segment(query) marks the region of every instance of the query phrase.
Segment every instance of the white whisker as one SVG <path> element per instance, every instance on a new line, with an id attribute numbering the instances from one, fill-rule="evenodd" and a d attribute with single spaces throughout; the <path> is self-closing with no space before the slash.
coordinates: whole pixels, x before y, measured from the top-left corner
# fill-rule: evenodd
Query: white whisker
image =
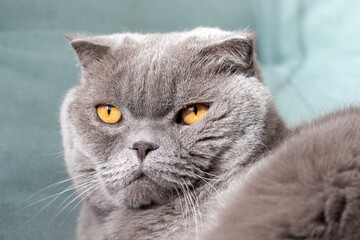
<path id="1" fill-rule="evenodd" d="M 89 193 L 84 196 L 84 198 L 85 198 L 89 196 L 94 192 L 100 188 L 101 186 L 100 184 L 92 186 L 95 187 L 93 190 L 91 186 L 88 190 L 85 191 L 77 197 L 78 198 L 86 192 L 87 192 Z M 65 219 L 61 222 L 60 227 L 65 221 L 67 216 L 69 216 L 76 208 L 82 201 L 81 202 L 81 197 L 80 199 L 76 205 L 69 211 L 71 212 L 68 212 L 64 218 Z M 88 192 L 91 188 L 92 190 L 89 192 Z M 71 201 L 74 201 L 76 199 L 76 197 L 74 200 Z M 69 205 L 71 202 L 68 204 Z M 60 212 L 59 215 L 61 212 L 60 210 Z M 56 216 L 54 219 L 55 220 Z"/>
<path id="2" fill-rule="evenodd" d="M 185 209 L 186 222 L 185 223 L 185 229 L 184 233 L 186 233 L 188 225 L 187 227 L 187 225 L 189 221 L 189 218 L 191 218 L 190 213 L 190 205 L 188 201 L 187 195 L 185 189 L 182 185 L 181 183 L 177 184 L 179 185 L 180 189 L 182 192 L 184 197 Z"/>
<path id="3" fill-rule="evenodd" d="M 20 211 L 36 204 L 44 201 L 51 198 L 55 197 L 55 200 L 61 195 L 66 192 L 73 190 L 77 188 L 91 183 L 91 181 L 83 183 L 82 183 L 77 186 L 69 186 L 64 190 L 60 192 L 44 198 L 36 201 L 19 209 L 18 209 L 14 212 L 18 212 Z"/>
<path id="4" fill-rule="evenodd" d="M 213 190 L 218 196 L 221 201 L 224 202 L 224 199 L 223 198 L 216 188 L 208 181 L 203 177 L 195 173 L 191 173 L 193 174 L 201 180 L 206 184 L 209 186 L 210 186 L 211 190 L 212 188 Z"/>
<path id="5" fill-rule="evenodd" d="M 94 174 L 92 171 L 91 173 L 87 173 L 77 176 L 63 180 L 60 181 L 52 184 L 40 190 L 23 200 L 19 203 L 18 202 L 17 206 L 24 202 L 29 200 L 38 194 L 48 189 L 56 187 L 64 183 L 68 182 L 77 178 L 82 177 L 88 175 Z"/>
<path id="6" fill-rule="evenodd" d="M 197 236 L 199 229 L 198 225 L 198 221 L 197 217 L 198 219 L 196 208 L 192 198 L 190 190 L 187 185 L 185 181 L 183 180 L 182 180 L 184 184 L 183 186 L 185 187 L 185 191 L 187 192 L 188 199 L 191 205 L 190 208 L 193 214 L 193 219 L 195 223 L 195 230 L 196 238 L 197 240 Z"/>
<path id="7" fill-rule="evenodd" d="M 176 192 L 179 199 L 180 209 L 181 207 L 181 212 L 183 219 L 185 223 L 183 235 L 182 239 L 185 239 L 186 232 L 187 228 L 187 217 L 185 212 L 184 212 L 185 210 L 182 204 L 182 201 L 181 196 L 178 190 L 177 191 L 177 187 L 175 184 L 174 188 Z"/>
<path id="8" fill-rule="evenodd" d="M 96 184 L 92 186 L 91 186 L 83 191 L 83 192 L 78 195 L 72 200 L 68 203 L 62 208 L 61 209 L 61 210 L 57 212 L 55 216 L 50 220 L 50 224 L 54 221 L 59 214 L 74 201 L 79 198 L 85 193 L 89 191 L 91 189 L 97 186 L 97 184 Z M 97 181 L 94 181 L 91 183 L 95 182 Z M 69 198 L 70 197 L 66 198 L 69 199 Z M 74 195 L 73 193 L 72 195 Z"/>
<path id="9" fill-rule="evenodd" d="M 64 199 L 55 211 L 56 212 L 61 208 L 66 201 L 74 195 L 76 194 L 76 191 L 73 192 L 73 193 L 68 196 L 68 197 Z M 89 183 L 88 185 L 90 185 L 91 182 L 92 183 L 97 183 L 97 180 L 92 181 L 86 182 Z M 54 217 L 50 220 L 50 224 L 55 220 L 56 216 Z M 80 185 L 78 186 L 75 187 L 78 188 L 85 186 L 86 185 Z"/>

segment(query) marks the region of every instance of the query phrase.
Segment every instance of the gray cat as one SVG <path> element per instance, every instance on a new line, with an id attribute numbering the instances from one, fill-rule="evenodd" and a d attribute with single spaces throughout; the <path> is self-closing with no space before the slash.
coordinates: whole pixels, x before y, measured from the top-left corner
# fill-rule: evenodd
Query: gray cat
<path id="1" fill-rule="evenodd" d="M 214 222 L 204 230 L 203 240 L 215 240 L 220 239 L 233 240 L 237 239 L 246 240 L 295 240 L 299 239 L 338 240 L 360 240 L 360 108 L 350 108 L 326 116 L 298 128 L 285 139 L 276 150 L 264 159 L 255 164 L 235 192 L 231 193 L 225 207 L 213 218 Z"/>
<path id="2" fill-rule="evenodd" d="M 274 108 L 270 94 L 263 83 L 253 48 L 253 35 L 247 32 L 227 32 L 216 29 L 200 28 L 187 32 L 164 34 L 120 34 L 94 37 L 82 36 L 67 36 L 82 65 L 81 83 L 67 94 L 61 110 L 62 133 L 68 170 L 83 201 L 83 206 L 79 217 L 77 239 L 95 240 L 140 239 L 240 239 L 244 240 L 277 239 L 360 239 L 360 125 L 360 110 L 353 108 L 332 114 L 291 131 L 287 130 Z"/>
<path id="3" fill-rule="evenodd" d="M 79 217 L 77 239 L 95 240 L 138 239 L 195 239 L 203 226 L 210 221 L 212 213 L 223 203 L 222 196 L 240 181 L 251 166 L 265 155 L 279 143 L 287 132 L 281 119 L 275 111 L 270 93 L 263 83 L 254 52 L 253 35 L 247 32 L 229 32 L 208 28 L 199 28 L 186 32 L 163 34 L 132 34 L 128 33 L 94 37 L 82 36 L 67 36 L 76 53 L 82 68 L 80 84 L 68 92 L 61 109 L 61 125 L 67 168 L 83 201 L 83 206 Z"/>

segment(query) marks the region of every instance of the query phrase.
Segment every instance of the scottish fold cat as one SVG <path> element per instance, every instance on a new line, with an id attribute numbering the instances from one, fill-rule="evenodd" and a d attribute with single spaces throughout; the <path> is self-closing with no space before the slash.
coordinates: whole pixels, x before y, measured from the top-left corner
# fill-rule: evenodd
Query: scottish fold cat
<path id="1" fill-rule="evenodd" d="M 216 209 L 223 205 L 223 196 L 241 181 L 251 166 L 277 146 L 286 134 L 287 130 L 274 108 L 270 93 L 263 83 L 254 51 L 253 35 L 247 31 L 229 32 L 211 28 L 198 28 L 190 31 L 161 34 L 144 34 L 128 33 L 100 36 L 66 36 L 75 51 L 81 66 L 81 82 L 67 93 L 61 109 L 61 125 L 67 168 L 82 199 L 83 205 L 78 221 L 77 239 L 91 240 L 142 239 L 196 239 L 203 226 L 208 223 Z"/>

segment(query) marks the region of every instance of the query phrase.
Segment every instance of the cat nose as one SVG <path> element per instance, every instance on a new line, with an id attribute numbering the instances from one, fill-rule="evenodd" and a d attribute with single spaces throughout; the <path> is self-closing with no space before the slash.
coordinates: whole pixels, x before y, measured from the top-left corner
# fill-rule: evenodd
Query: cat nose
<path id="1" fill-rule="evenodd" d="M 142 161 L 144 160 L 146 156 L 149 152 L 157 149 L 159 147 L 154 143 L 142 141 L 138 141 L 138 142 L 133 143 L 132 149 L 136 150 L 137 152 L 138 158 Z"/>

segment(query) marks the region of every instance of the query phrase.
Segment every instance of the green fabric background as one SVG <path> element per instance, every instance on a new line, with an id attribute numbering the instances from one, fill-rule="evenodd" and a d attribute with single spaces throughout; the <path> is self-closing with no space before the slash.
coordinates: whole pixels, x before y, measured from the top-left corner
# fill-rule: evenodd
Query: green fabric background
<path id="1" fill-rule="evenodd" d="M 263 66 L 265 80 L 273 93 L 277 108 L 288 124 L 292 126 L 335 108 L 350 104 L 359 105 L 360 75 L 360 0 L 252 0 L 228 0 L 224 1 L 212 0 L 141 0 L 121 1 L 117 0 L 99 1 L 94 0 L 60 1 L 34 0 L 0 0 L 0 219 L 0 239 L 57 240 L 73 239 L 78 206 L 72 214 L 66 215 L 77 203 L 76 199 L 52 222 L 59 205 L 70 195 L 66 203 L 73 199 L 72 192 L 63 194 L 55 201 L 43 208 L 54 198 L 50 198 L 24 209 L 23 207 L 62 191 L 70 184 L 65 183 L 57 187 L 46 190 L 23 202 L 29 196 L 41 189 L 67 177 L 63 161 L 58 115 L 60 104 L 67 89 L 76 84 L 79 71 L 73 53 L 61 34 L 78 32 L 93 34 L 102 34 L 126 31 L 161 32 L 188 29 L 198 26 L 212 26 L 230 30 L 240 29 L 247 27 L 257 31 L 257 52 Z"/>

